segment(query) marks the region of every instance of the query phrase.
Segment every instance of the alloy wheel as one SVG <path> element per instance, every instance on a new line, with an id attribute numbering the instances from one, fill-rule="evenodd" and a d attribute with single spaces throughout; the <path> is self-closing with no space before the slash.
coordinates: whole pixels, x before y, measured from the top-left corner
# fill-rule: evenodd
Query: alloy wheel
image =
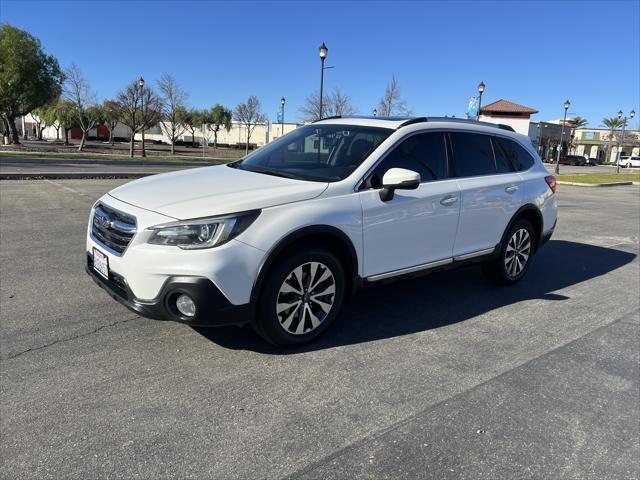
<path id="1" fill-rule="evenodd" d="M 294 335 L 302 335 L 310 332 L 319 327 L 331 311 L 335 301 L 336 285 L 333 273 L 325 264 L 318 262 L 308 262 L 298 266 L 287 275 L 279 290 L 276 301 L 276 313 L 281 327 L 287 332 Z"/>
<path id="2" fill-rule="evenodd" d="M 505 254 L 505 268 L 508 276 L 512 278 L 518 277 L 523 271 L 530 257 L 532 244 L 529 232 L 526 229 L 523 228 L 516 230 L 508 242 Z"/>

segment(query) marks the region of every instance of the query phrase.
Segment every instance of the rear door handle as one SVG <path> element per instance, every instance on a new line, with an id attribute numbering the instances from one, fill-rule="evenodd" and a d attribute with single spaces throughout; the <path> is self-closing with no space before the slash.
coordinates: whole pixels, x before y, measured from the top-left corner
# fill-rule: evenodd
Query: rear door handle
<path id="1" fill-rule="evenodd" d="M 444 206 L 449 206 L 455 203 L 457 200 L 458 199 L 456 195 L 448 195 L 441 199 L 440 203 Z"/>
<path id="2" fill-rule="evenodd" d="M 517 191 L 520 188 L 516 185 L 511 185 L 505 188 L 505 192 L 511 194 Z"/>

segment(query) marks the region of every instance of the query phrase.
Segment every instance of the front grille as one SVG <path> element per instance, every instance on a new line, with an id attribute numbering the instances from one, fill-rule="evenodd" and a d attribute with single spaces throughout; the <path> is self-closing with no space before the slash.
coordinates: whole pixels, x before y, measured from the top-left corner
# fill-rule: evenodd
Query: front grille
<path id="1" fill-rule="evenodd" d="M 100 202 L 95 208 L 92 223 L 92 236 L 101 244 L 119 255 L 123 253 L 132 239 L 136 232 L 137 226 L 135 217 L 117 210 Z"/>

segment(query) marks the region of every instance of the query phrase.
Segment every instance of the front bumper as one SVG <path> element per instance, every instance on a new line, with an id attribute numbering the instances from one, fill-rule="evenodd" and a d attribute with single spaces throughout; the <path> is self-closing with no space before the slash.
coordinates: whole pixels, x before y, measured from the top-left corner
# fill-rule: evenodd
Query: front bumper
<path id="1" fill-rule="evenodd" d="M 231 304 L 210 279 L 197 276 L 171 276 L 166 279 L 155 299 L 142 301 L 134 296 L 125 279 L 114 272 L 110 272 L 108 280 L 97 274 L 93 268 L 93 259 L 91 254 L 87 253 L 87 260 L 86 271 L 93 280 L 113 298 L 131 310 L 140 315 L 151 319 L 175 321 L 195 326 L 206 326 L 239 325 L 250 322 L 255 314 L 252 304 L 236 305 Z M 173 303 L 179 294 L 187 294 L 193 299 L 196 305 L 196 313 L 194 317 L 184 317 L 178 312 Z"/>

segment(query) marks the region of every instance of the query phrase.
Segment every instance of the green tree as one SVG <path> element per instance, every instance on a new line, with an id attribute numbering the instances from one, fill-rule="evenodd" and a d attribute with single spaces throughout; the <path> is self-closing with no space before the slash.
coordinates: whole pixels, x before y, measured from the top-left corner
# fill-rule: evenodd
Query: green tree
<path id="1" fill-rule="evenodd" d="M 195 147 L 195 133 L 197 129 L 202 127 L 204 115 L 200 110 L 193 108 L 181 113 L 183 117 L 183 121 L 186 129 L 192 136 L 192 147 L 196 148 Z"/>
<path id="2" fill-rule="evenodd" d="M 36 125 L 36 132 L 38 140 L 42 140 L 43 131 L 46 126 L 50 125 L 47 121 L 47 110 L 51 107 L 48 105 L 43 105 L 32 110 L 31 114 L 34 121 Z"/>
<path id="3" fill-rule="evenodd" d="M 73 104 L 64 100 L 62 100 L 57 103 L 56 108 L 57 119 L 64 132 L 65 140 L 64 144 L 69 146 L 69 131 L 73 128 L 79 127 L 79 125 Z"/>
<path id="4" fill-rule="evenodd" d="M 9 128 L 12 144 L 20 144 L 15 123 L 16 117 L 27 114 L 31 111 L 52 101 L 60 95 L 63 76 L 57 60 L 43 51 L 40 41 L 27 32 L 5 23 L 0 26 L 0 113 L 5 120 Z"/>
<path id="5" fill-rule="evenodd" d="M 570 121 L 572 127 L 575 128 L 582 128 L 588 125 L 588 120 L 580 116 L 575 116 L 577 117 L 573 117 Z"/>
<path id="6" fill-rule="evenodd" d="M 609 129 L 608 140 L 605 148 L 606 152 L 604 157 L 606 160 L 609 156 L 614 142 L 619 143 L 617 131 L 622 128 L 623 124 L 625 123 L 623 119 L 620 119 L 616 117 L 606 117 L 602 119 L 602 125 Z"/>
<path id="7" fill-rule="evenodd" d="M 214 133 L 214 147 L 217 147 L 217 143 L 218 133 L 223 126 L 227 132 L 231 131 L 233 114 L 232 111 L 219 104 L 216 104 L 209 113 L 208 120 L 209 129 Z"/>
<path id="8" fill-rule="evenodd" d="M 60 140 L 59 132 L 60 130 L 60 124 L 58 120 L 57 102 L 48 106 L 44 107 L 40 107 L 41 112 L 38 114 L 42 117 L 43 123 L 47 126 L 52 126 L 56 131 L 56 139 Z M 40 132 L 40 139 L 42 139 L 42 129 Z"/>
<path id="9" fill-rule="evenodd" d="M 575 151 L 577 147 L 577 140 L 575 137 L 576 129 L 584 127 L 588 124 L 588 120 L 580 116 L 576 116 L 566 121 L 567 126 L 571 127 L 570 146 L 571 151 Z"/>

